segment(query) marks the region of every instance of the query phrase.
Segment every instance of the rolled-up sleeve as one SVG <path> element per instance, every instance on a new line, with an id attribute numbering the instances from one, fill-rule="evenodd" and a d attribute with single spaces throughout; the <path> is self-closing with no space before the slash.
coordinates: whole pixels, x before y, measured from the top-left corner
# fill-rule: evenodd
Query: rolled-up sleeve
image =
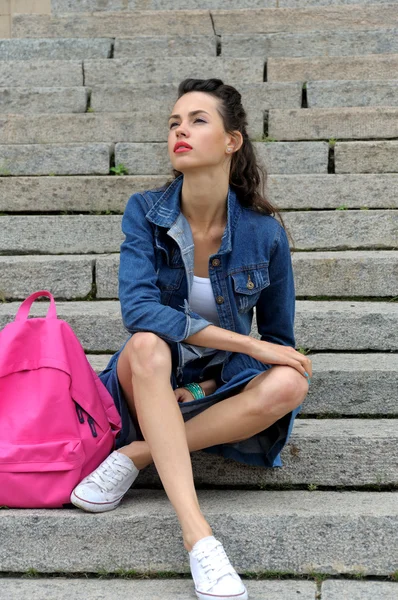
<path id="1" fill-rule="evenodd" d="M 122 220 L 122 230 L 125 236 L 120 248 L 119 283 L 119 297 L 123 323 L 125 327 L 131 334 L 142 331 L 150 331 L 169 342 L 180 342 L 212 323 L 190 311 L 187 300 L 182 311 L 161 304 L 161 293 L 157 283 L 158 278 L 156 267 L 153 226 L 146 218 L 147 207 L 144 198 L 139 194 L 133 194 L 129 199 Z"/>
<path id="2" fill-rule="evenodd" d="M 262 292 L 256 306 L 257 329 L 263 341 L 295 347 L 294 323 L 295 315 L 295 288 L 292 263 L 289 244 L 285 229 L 278 222 L 278 228 L 269 261 L 269 274 L 270 284 Z"/>

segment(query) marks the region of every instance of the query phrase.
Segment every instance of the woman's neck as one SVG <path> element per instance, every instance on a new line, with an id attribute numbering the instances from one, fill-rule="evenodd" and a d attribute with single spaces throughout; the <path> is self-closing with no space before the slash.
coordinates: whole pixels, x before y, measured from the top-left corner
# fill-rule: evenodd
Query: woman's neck
<path id="1" fill-rule="evenodd" d="M 227 216 L 227 200 L 229 185 L 228 180 L 226 176 L 210 176 L 207 174 L 190 174 L 184 175 L 181 193 L 181 211 L 187 219 L 190 225 L 202 232 L 206 232 L 215 227 L 225 227 Z"/>

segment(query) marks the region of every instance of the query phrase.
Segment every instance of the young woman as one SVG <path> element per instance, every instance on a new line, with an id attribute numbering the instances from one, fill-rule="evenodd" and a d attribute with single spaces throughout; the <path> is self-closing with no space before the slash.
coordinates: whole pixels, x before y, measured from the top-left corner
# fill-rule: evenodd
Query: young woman
<path id="1" fill-rule="evenodd" d="M 200 509 L 194 485 L 190 452 L 202 449 L 245 463 L 267 467 L 282 466 L 280 453 L 289 438 L 295 418 L 308 391 L 311 360 L 295 350 L 294 326 L 295 294 L 289 244 L 284 227 L 274 216 L 276 211 L 260 192 L 260 172 L 246 128 L 246 116 L 239 91 L 217 79 L 187 79 L 180 83 L 177 100 L 169 120 L 168 150 L 176 179 L 159 189 L 131 195 L 121 223 L 125 238 L 120 250 L 119 295 L 124 325 L 131 335 L 99 376 L 112 395 L 123 420 L 116 450 L 72 491 L 71 502 L 84 510 L 98 512 L 115 509 L 141 470 L 153 461 L 181 525 L 184 545 L 188 553 L 198 599 L 247 599 L 247 591 Z M 254 307 L 261 340 L 250 336 Z"/>

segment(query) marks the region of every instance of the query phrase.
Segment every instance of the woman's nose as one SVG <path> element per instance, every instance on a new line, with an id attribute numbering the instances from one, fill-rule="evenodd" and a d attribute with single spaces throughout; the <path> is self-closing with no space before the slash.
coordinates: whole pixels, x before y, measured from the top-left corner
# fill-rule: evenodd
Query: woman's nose
<path id="1" fill-rule="evenodd" d="M 176 127 L 178 128 L 175 128 L 176 135 L 179 136 L 186 136 L 188 135 L 188 131 L 187 130 L 183 124 L 181 124 Z"/>

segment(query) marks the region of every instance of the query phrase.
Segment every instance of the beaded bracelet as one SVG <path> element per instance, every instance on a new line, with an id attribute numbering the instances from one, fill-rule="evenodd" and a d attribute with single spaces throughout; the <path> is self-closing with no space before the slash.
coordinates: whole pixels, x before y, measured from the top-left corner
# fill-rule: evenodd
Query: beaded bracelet
<path id="1" fill-rule="evenodd" d="M 205 397 L 205 394 L 202 387 L 197 383 L 190 383 L 184 386 L 188 391 L 190 391 L 193 396 L 195 400 L 198 399 Z"/>

